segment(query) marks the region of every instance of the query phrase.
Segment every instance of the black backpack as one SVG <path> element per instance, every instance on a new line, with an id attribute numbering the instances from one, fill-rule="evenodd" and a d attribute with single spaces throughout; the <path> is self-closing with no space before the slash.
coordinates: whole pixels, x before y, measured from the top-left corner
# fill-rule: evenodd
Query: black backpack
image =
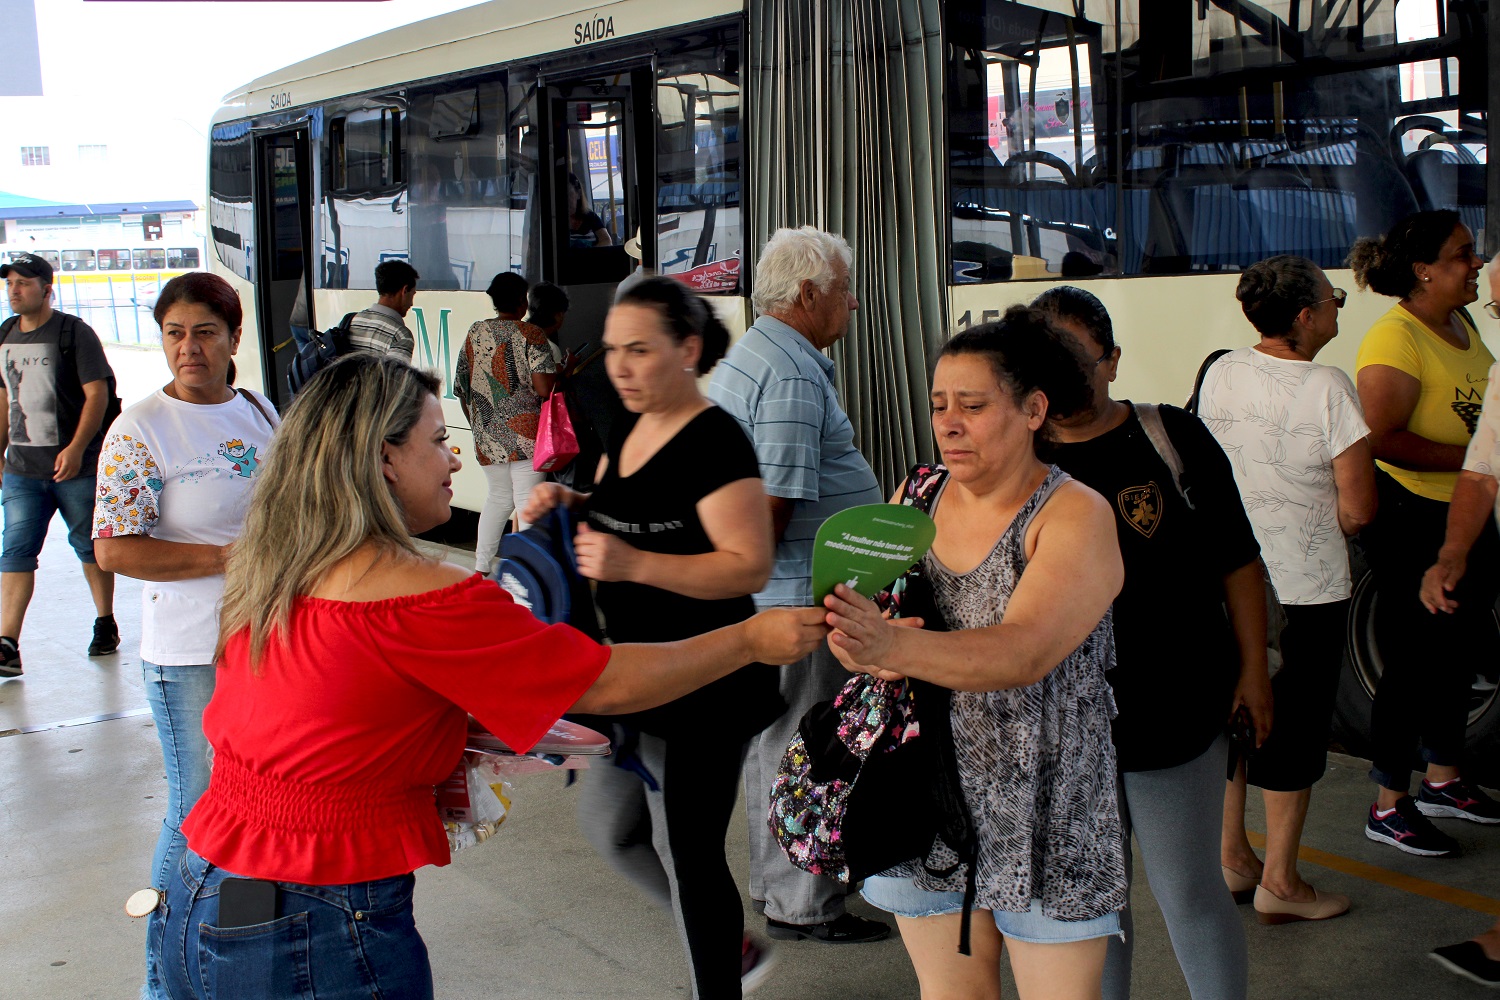
<path id="1" fill-rule="evenodd" d="M 59 337 L 59 349 L 68 367 L 76 374 L 76 331 L 80 321 L 76 316 L 58 311 L 61 321 Z M 115 377 L 112 372 L 106 378 L 106 405 L 97 436 L 101 441 L 122 411 L 122 402 L 117 392 Z M 0 326 L 0 345 L 4 342 L 19 323 L 19 317 L 13 315 Z"/>
<path id="2" fill-rule="evenodd" d="M 576 528 L 573 515 L 560 505 L 543 518 L 519 532 L 508 532 L 502 538 L 497 566 L 492 576 L 514 599 L 545 624 L 567 623 L 599 642 L 602 638 L 588 582 L 578 575 L 573 543 Z"/>
<path id="3" fill-rule="evenodd" d="M 356 313 L 352 312 L 345 315 L 337 326 L 326 331 L 316 332 L 308 344 L 302 347 L 292 361 L 287 372 L 288 387 L 293 395 L 297 395 L 313 376 L 339 358 L 349 353 L 351 348 L 349 339 L 351 323 Z"/>

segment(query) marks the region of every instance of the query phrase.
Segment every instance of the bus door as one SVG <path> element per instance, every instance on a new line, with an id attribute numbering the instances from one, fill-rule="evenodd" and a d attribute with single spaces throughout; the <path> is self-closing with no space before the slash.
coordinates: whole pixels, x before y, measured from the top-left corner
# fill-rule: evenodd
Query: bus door
<path id="1" fill-rule="evenodd" d="M 652 72 L 644 66 L 590 77 L 546 81 L 546 126 L 542 132 L 551 139 L 550 224 L 542 226 L 542 257 L 550 263 L 548 277 L 566 289 L 571 299 L 568 319 L 559 337 L 562 347 L 571 348 L 599 337 L 617 285 L 637 267 L 638 257 L 651 262 L 655 252 L 654 144 L 650 139 Z"/>
<path id="2" fill-rule="evenodd" d="M 293 327 L 309 330 L 313 323 L 310 277 L 311 230 L 310 199 L 311 168 L 307 127 L 301 127 L 256 137 L 257 176 L 255 217 L 259 228 L 254 271 L 257 293 L 260 344 L 266 395 L 280 408 L 291 402 L 286 373 L 298 349 Z"/>

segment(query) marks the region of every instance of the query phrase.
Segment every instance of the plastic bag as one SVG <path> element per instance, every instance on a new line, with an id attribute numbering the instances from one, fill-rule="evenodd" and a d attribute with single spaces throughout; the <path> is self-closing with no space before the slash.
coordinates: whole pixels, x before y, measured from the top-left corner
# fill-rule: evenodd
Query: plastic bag
<path id="1" fill-rule="evenodd" d="M 572 755 L 536 754 L 528 755 L 497 755 L 471 750 L 465 752 L 461 761 L 447 780 L 435 788 L 439 812 L 444 824 L 451 853 L 482 843 L 494 834 L 511 814 L 515 791 L 510 779 L 537 772 L 588 768 L 587 757 Z"/>
<path id="2" fill-rule="evenodd" d="M 492 763 L 501 759 L 485 754 L 466 752 L 458 765 L 446 781 L 436 787 L 438 809 L 446 830 L 450 849 L 453 853 L 482 842 L 494 834 L 511 812 L 514 790 L 504 772 Z"/>
<path id="3" fill-rule="evenodd" d="M 567 466 L 579 453 L 579 443 L 569 415 L 564 392 L 557 390 L 542 402 L 534 451 L 533 470 L 539 472 L 555 472 Z"/>

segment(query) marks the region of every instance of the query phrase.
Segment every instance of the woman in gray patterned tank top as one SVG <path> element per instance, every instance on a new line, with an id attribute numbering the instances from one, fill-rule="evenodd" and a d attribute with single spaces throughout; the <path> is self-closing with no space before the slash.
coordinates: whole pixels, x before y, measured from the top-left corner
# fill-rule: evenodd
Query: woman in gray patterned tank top
<path id="1" fill-rule="evenodd" d="M 1115 660 L 1110 607 L 1124 580 L 1111 508 L 1100 496 L 1037 456 L 1049 418 L 1086 408 L 1092 393 L 1080 363 L 1040 313 L 1016 306 L 1000 321 L 959 334 L 945 346 L 935 369 L 931 396 L 934 432 L 944 465 L 915 473 L 914 484 L 935 491 L 936 540 L 924 564 L 950 632 L 924 632 L 887 625 L 875 606 L 842 586 L 827 601 L 833 651 L 850 671 L 921 678 L 953 689 L 951 716 L 962 788 L 978 833 L 977 893 L 970 959 L 956 952 L 966 871 L 938 879 L 912 864 L 866 881 L 864 894 L 871 903 L 895 913 L 925 997 L 986 998 L 999 996 L 1001 948 L 1007 943 L 1020 997 L 1098 998 L 1108 936 L 1117 935 L 1126 888 L 1110 720 L 1116 709 L 1104 673 Z"/>

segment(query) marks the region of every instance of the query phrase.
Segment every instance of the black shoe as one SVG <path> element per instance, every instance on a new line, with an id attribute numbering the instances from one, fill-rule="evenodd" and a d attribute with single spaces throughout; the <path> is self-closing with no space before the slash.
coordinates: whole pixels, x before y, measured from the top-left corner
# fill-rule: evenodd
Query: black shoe
<path id="1" fill-rule="evenodd" d="M 88 648 L 88 655 L 93 656 L 107 655 L 116 651 L 120 645 L 120 638 L 115 620 L 112 615 L 107 617 L 96 618 L 93 631 L 93 638 Z"/>
<path id="2" fill-rule="evenodd" d="M 891 927 L 885 923 L 846 913 L 831 921 L 809 925 L 794 924 L 767 918 L 767 935 L 773 938 L 785 940 L 810 939 L 827 943 L 869 943 L 883 940 L 890 935 Z"/>
<path id="3" fill-rule="evenodd" d="M 1379 817 L 1373 805 L 1367 816 L 1365 834 L 1370 840 L 1392 845 L 1404 852 L 1420 856 L 1436 857 L 1457 856 L 1460 852 L 1460 845 L 1455 839 L 1437 829 L 1420 811 L 1410 795 L 1399 798 L 1393 811 L 1387 817 Z"/>
<path id="4" fill-rule="evenodd" d="M 19 652 L 17 640 L 9 637 L 0 637 L 0 677 L 14 677 L 23 674 L 21 656 Z"/>
<path id="5" fill-rule="evenodd" d="M 1480 944 L 1474 941 L 1466 941 L 1458 944 L 1436 948 L 1428 956 L 1448 970 L 1482 985 L 1494 988 L 1500 987 L 1500 962 L 1489 959 Z"/>
<path id="6" fill-rule="evenodd" d="M 1449 782 L 1440 787 L 1434 787 L 1424 778 L 1416 799 L 1417 807 L 1423 815 L 1434 818 L 1443 817 L 1459 818 L 1486 825 L 1500 824 L 1500 805 L 1477 786 L 1469 784 L 1460 778 Z"/>

